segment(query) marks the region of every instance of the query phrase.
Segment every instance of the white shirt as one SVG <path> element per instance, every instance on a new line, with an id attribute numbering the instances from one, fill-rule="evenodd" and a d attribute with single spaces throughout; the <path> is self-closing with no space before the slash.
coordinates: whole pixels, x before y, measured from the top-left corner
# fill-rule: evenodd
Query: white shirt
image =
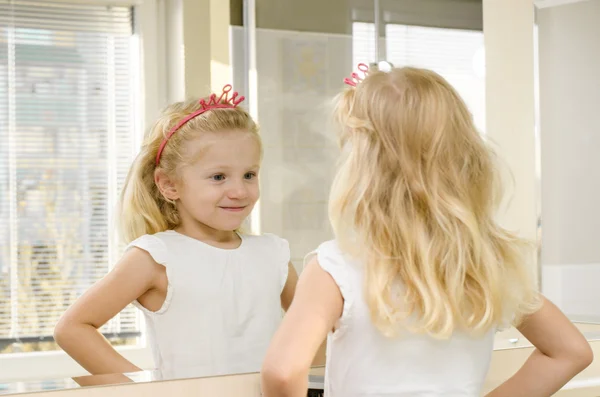
<path id="1" fill-rule="evenodd" d="M 158 264 L 165 266 L 168 280 L 168 289 L 165 302 L 157 312 L 149 311 L 137 302 L 133 303 L 145 314 L 149 341 L 153 354 L 155 365 L 164 378 L 196 377 L 259 371 L 270 341 L 280 323 L 282 315 L 280 295 L 287 279 L 290 253 L 287 241 L 269 233 L 261 236 L 241 235 L 242 241 L 238 249 L 220 249 L 174 231 L 168 231 L 150 235 L 145 235 L 131 243 L 129 247 L 138 247 L 148 252 Z"/>
<path id="2" fill-rule="evenodd" d="M 338 329 L 328 335 L 325 383 L 325 396 L 330 397 L 373 397 L 378 396 L 393 397 L 471 397 L 480 396 L 493 351 L 494 329 L 479 339 L 457 331 L 449 340 L 437 340 L 425 335 L 418 335 L 405 331 L 395 338 L 387 338 L 371 323 L 370 312 L 364 296 L 364 275 L 362 266 L 344 255 L 334 240 L 320 244 L 316 252 L 320 266 L 334 278 L 344 299 L 344 306 Z"/>

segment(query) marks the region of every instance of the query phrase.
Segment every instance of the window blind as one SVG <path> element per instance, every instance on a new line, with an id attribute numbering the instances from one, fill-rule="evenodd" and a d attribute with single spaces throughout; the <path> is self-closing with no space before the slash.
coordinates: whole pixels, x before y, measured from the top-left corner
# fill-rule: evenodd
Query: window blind
<path id="1" fill-rule="evenodd" d="M 136 150 L 134 136 L 138 123 L 136 80 L 140 73 L 133 69 L 139 57 L 133 32 L 131 7 L 101 6 L 65 1 L 0 0 L 0 150 L 0 352 L 24 351 L 56 348 L 52 342 L 44 346 L 40 341 L 52 341 L 52 333 L 57 320 L 73 301 L 95 282 L 104 276 L 118 258 L 121 250 L 114 232 L 114 210 L 119 193 Z M 134 307 L 129 307 L 102 328 L 102 332 L 124 341 L 139 333 L 141 319 Z"/>
<path id="2" fill-rule="evenodd" d="M 463 98 L 473 115 L 475 124 L 480 132 L 485 133 L 485 61 L 483 32 L 476 30 L 465 30 L 449 28 L 441 28 L 394 24 L 387 23 L 384 40 L 386 59 L 396 67 L 407 66 L 415 66 L 434 70 L 448 80 Z M 353 68 L 360 62 L 367 63 L 375 61 L 375 52 L 374 23 L 353 22 Z"/>
<path id="3" fill-rule="evenodd" d="M 461 95 L 473 115 L 475 124 L 479 131 L 483 133 L 485 129 L 485 72 L 483 31 L 469 30 L 386 24 L 386 46 L 387 60 L 395 66 L 413 66 L 427 68 L 435 71 L 444 77 Z"/>
<path id="4" fill-rule="evenodd" d="M 368 65 L 372 62 L 376 62 L 375 55 L 375 29 L 373 23 L 353 22 L 352 27 L 352 64 L 353 72 L 359 63 L 364 63 Z"/>

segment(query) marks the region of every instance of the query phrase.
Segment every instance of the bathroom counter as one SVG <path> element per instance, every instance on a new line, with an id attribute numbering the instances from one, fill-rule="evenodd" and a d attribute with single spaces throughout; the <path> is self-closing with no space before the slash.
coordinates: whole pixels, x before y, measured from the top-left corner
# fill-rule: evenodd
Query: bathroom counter
<path id="1" fill-rule="evenodd" d="M 202 378 L 108 386 L 100 387 L 67 390 L 44 393 L 20 394 L 19 397 L 39 397 L 46 394 L 50 397 L 162 397 L 172 395 L 180 397 L 200 397 L 217 395 L 221 397 L 260 397 L 260 374 L 247 374 L 208 378 Z M 532 347 L 498 350 L 494 352 L 488 376 L 485 386 L 485 391 L 489 391 L 502 382 L 515 372 L 527 358 L 532 351 Z M 600 396 L 600 360 L 596 360 L 592 365 L 573 380 L 562 390 L 554 395 L 558 397 L 595 397 Z M 596 357 L 600 357 L 600 341 L 591 341 Z M 324 367 L 312 368 L 311 375 L 324 375 Z"/>
<path id="2" fill-rule="evenodd" d="M 260 397 L 260 374 L 253 373 L 209 378 L 200 378 L 125 384 L 85 388 L 79 388 L 57 391 L 18 394 L 19 397 L 40 397 L 46 395 L 54 397 L 161 397 L 175 394 L 179 397 L 200 397 L 217 395 L 221 397 Z M 507 379 L 524 363 L 533 350 L 531 344 L 515 329 L 510 329 L 496 334 L 495 348 L 483 391 L 490 391 Z M 554 396 L 563 397 L 600 397 L 600 337 L 600 324 L 576 324 L 589 340 L 597 359 L 585 370 L 570 382 Z M 317 366 L 310 371 L 311 375 L 323 376 L 325 371 L 323 366 Z"/>
<path id="3" fill-rule="evenodd" d="M 510 328 L 508 329 L 497 333 L 495 337 L 494 346 L 494 350 L 498 350 L 527 347 L 532 347 L 532 344 L 520 334 L 516 328 Z M 600 324 L 592 323 L 574 323 L 579 330 L 583 333 L 588 341 L 600 340 Z"/>

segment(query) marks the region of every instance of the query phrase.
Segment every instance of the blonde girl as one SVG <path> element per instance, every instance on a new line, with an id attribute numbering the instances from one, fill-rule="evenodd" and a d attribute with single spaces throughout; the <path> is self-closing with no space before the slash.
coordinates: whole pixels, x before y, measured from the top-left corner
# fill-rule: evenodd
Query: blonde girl
<path id="1" fill-rule="evenodd" d="M 256 236 L 243 233 L 239 229 L 259 198 L 258 178 L 262 156 L 262 148 L 257 126 L 247 112 L 238 106 L 243 99 L 227 85 L 220 96 L 213 94 L 210 98 L 173 104 L 166 109 L 151 129 L 128 175 L 120 201 L 120 235 L 128 246 L 123 256 L 110 273 L 86 292 L 62 317 L 55 330 L 55 339 L 64 350 L 92 374 L 121 373 L 140 370 L 116 351 L 99 332 L 99 328 L 132 302 L 144 313 L 156 369 L 160 370 L 163 377 L 204 376 L 231 373 L 258 371 L 269 342 L 281 320 L 281 308 L 287 309 L 293 296 L 297 277 L 290 263 L 290 253 L 287 241 L 270 234 Z"/>
<path id="2" fill-rule="evenodd" d="M 306 395 L 308 366 L 322 341 L 328 334 L 325 388 L 327 397 L 390 396 L 480 396 L 491 358 L 495 330 L 504 325 L 513 324 L 537 347 L 531 357 L 514 376 L 488 396 L 550 396 L 590 363 L 592 355 L 588 343 L 570 321 L 550 302 L 538 295 L 526 266 L 530 244 L 496 224 L 494 216 L 503 192 L 494 155 L 473 125 L 473 120 L 460 96 L 442 77 L 432 71 L 408 67 L 382 71 L 368 71 L 365 65 L 359 66 L 365 77 L 355 73 L 346 82 L 351 86 L 339 96 L 335 112 L 343 154 L 331 192 L 329 212 L 336 239 L 320 245 L 301 276 L 294 302 L 273 340 L 262 369 L 264 397 Z"/>

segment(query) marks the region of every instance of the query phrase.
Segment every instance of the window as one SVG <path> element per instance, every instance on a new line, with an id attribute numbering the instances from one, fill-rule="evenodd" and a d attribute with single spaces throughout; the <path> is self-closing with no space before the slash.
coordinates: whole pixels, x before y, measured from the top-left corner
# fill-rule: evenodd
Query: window
<path id="1" fill-rule="evenodd" d="M 485 133 L 485 59 L 483 35 L 483 31 L 427 27 L 396 24 L 386 24 L 385 35 L 385 46 L 386 60 L 392 63 L 395 67 L 408 66 L 422 67 L 433 70 L 440 74 L 452 84 L 465 101 L 473 115 L 475 124 L 480 132 Z M 367 63 L 375 61 L 374 34 L 374 23 L 354 22 L 353 27 L 353 57 L 355 65 L 360 62 Z"/>
<path id="2" fill-rule="evenodd" d="M 386 40 L 387 60 L 396 66 L 410 65 L 432 69 L 444 77 L 459 93 L 465 101 L 473 115 L 476 126 L 480 132 L 485 132 L 485 72 L 483 32 L 479 31 L 387 24 L 386 29 Z"/>
<path id="3" fill-rule="evenodd" d="M 79 2 L 20 0 L 0 1 L 0 171 L 0 353 L 56 349 L 52 337 L 53 329 L 59 317 L 76 298 L 105 274 L 118 258 L 123 247 L 119 246 L 114 231 L 114 209 L 129 166 L 136 152 L 136 131 L 139 127 L 138 78 L 139 53 L 133 32 L 131 8 L 122 6 L 96 6 Z M 134 307 L 129 307 L 101 329 L 114 344 L 135 344 L 140 333 L 141 319 Z"/>
<path id="4" fill-rule="evenodd" d="M 373 23 L 354 22 L 352 28 L 352 67 L 355 68 L 360 63 L 368 64 L 375 61 L 375 28 Z"/>

